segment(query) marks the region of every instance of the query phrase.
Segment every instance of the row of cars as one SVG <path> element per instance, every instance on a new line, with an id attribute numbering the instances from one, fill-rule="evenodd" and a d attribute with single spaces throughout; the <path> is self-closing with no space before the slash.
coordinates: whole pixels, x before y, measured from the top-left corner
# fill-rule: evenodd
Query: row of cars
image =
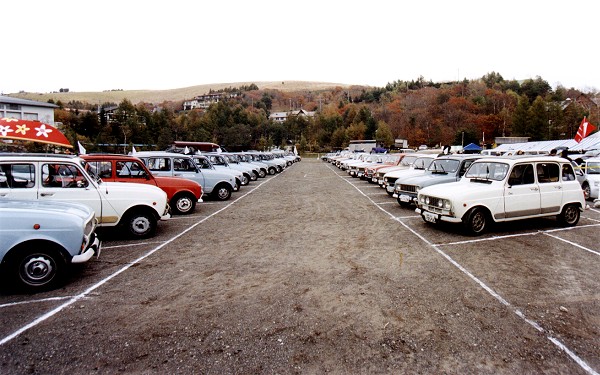
<path id="1" fill-rule="evenodd" d="M 403 207 L 414 206 L 425 222 L 434 224 L 440 222 L 461 223 L 468 233 L 475 235 L 483 233 L 494 223 L 555 215 L 562 225 L 573 226 L 578 223 L 581 212 L 587 207 L 586 199 L 598 198 L 598 187 L 600 183 L 600 158 L 587 159 L 580 165 L 563 158 L 547 156 L 527 156 L 493 157 L 475 154 L 442 155 L 418 153 L 375 156 L 371 154 L 338 153 L 325 155 L 322 159 L 348 172 L 351 176 L 365 179 L 372 183 L 377 183 Z"/>
<path id="2" fill-rule="evenodd" d="M 96 234 L 97 228 L 115 228 L 133 238 L 145 238 L 153 236 L 160 221 L 169 219 L 172 214 L 190 214 L 206 195 L 218 200 L 229 200 L 232 192 L 256 179 L 280 172 L 299 158 L 282 153 L 210 153 L 199 155 L 186 155 L 156 151 L 150 151 L 132 155 L 109 154 L 73 155 L 17 154 L 12 153 L 0 154 L 0 275 L 8 278 L 21 289 L 42 290 L 56 286 L 61 282 L 69 264 L 85 262 L 101 251 L 101 243 Z"/>

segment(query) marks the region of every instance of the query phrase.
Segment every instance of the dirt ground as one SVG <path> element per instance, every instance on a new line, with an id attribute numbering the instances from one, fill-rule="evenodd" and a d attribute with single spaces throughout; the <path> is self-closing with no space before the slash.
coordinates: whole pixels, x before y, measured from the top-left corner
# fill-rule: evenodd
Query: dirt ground
<path id="1" fill-rule="evenodd" d="M 567 260 L 548 259 L 524 250 L 550 237 L 510 242 L 488 242 L 489 248 L 477 253 L 466 245 L 449 247 L 446 252 L 503 295 L 511 297 L 506 306 L 434 249 L 450 233 L 426 226 L 417 218 L 409 223 L 427 231 L 428 243 L 377 207 L 369 197 L 382 193 L 378 188 L 363 196 L 337 169 L 317 160 L 304 160 L 277 176 L 269 177 L 259 188 L 206 220 L 208 213 L 226 205 L 216 201 L 200 205 L 194 218 L 175 218 L 162 227 L 152 245 L 163 244 L 162 248 L 92 291 L 51 318 L 0 346 L 0 374 L 176 373 L 181 374 L 318 373 L 575 374 L 590 374 L 547 337 L 559 337 L 597 372 L 600 368 L 600 320 L 598 286 L 598 257 L 574 255 Z M 126 259 L 126 249 L 108 247 L 98 260 L 86 266 L 81 276 L 89 283 L 103 273 L 100 266 L 119 267 L 134 259 Z M 0 323 L 13 330 L 15 317 L 35 317 L 29 304 L 0 311 Z M 86 286 L 76 282 L 58 291 L 67 295 L 79 294 Z M 205 222 L 172 241 L 172 236 L 200 219 Z M 541 332 L 527 323 L 515 309 L 544 327 Z M 563 300 L 550 288 L 562 282 Z M 540 271 L 537 262 L 553 265 Z M 414 211 L 403 209 L 402 215 L 414 215 Z M 564 251 L 548 245 L 545 251 Z"/>

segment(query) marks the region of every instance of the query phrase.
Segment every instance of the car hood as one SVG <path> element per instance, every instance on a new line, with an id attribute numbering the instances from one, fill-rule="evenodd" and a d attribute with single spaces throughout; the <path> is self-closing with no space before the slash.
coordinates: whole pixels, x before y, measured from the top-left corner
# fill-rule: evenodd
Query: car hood
<path id="1" fill-rule="evenodd" d="M 158 187 L 153 185 L 141 184 L 131 184 L 116 182 L 103 182 L 99 187 L 100 190 L 106 190 L 110 193 L 115 194 L 113 193 L 125 194 L 123 195 L 142 197 L 140 194 L 149 194 L 150 196 L 159 195 L 157 196 L 167 195 L 164 191 Z"/>
<path id="2" fill-rule="evenodd" d="M 493 181 L 489 184 L 480 182 L 472 182 L 471 179 L 467 179 L 463 177 L 462 179 L 456 182 L 452 182 L 441 184 L 437 184 L 423 188 L 419 192 L 419 194 L 429 195 L 441 198 L 446 198 L 451 195 L 453 198 L 473 196 L 478 196 L 482 193 L 482 189 L 495 189 L 504 184 L 504 181 Z"/>
<path id="3" fill-rule="evenodd" d="M 50 201 L 6 200 L 0 200 L 0 211 L 7 212 L 14 210 L 24 211 L 25 210 L 36 211 L 57 212 L 66 213 L 77 216 L 85 220 L 91 215 L 93 214 L 93 210 L 89 207 L 83 204 L 58 201 Z"/>

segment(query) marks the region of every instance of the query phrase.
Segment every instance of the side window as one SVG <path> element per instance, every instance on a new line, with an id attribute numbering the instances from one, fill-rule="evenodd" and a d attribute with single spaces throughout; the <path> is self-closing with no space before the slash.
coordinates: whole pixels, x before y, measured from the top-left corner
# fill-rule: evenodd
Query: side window
<path id="1" fill-rule="evenodd" d="M 154 171 L 170 171 L 171 169 L 171 159 L 169 158 L 149 158 L 145 160 L 147 166 L 149 170 Z"/>
<path id="2" fill-rule="evenodd" d="M 558 182 L 559 180 L 560 172 L 559 165 L 555 163 L 538 163 L 536 167 L 538 178 L 538 183 L 543 183 Z"/>
<path id="3" fill-rule="evenodd" d="M 189 159 L 185 158 L 175 158 L 174 161 L 174 170 L 177 171 L 193 171 L 194 169 L 192 164 Z"/>
<path id="4" fill-rule="evenodd" d="M 565 181 L 572 181 L 576 179 L 574 170 L 573 169 L 571 165 L 567 164 L 563 164 L 562 167 L 562 180 Z"/>
<path id="5" fill-rule="evenodd" d="M 514 166 L 509 177 L 508 182 L 510 186 L 517 185 L 531 184 L 535 182 L 533 164 L 519 164 Z"/>
<path id="6" fill-rule="evenodd" d="M 82 188 L 86 187 L 90 184 L 82 173 L 75 165 L 55 163 L 56 164 L 44 164 L 42 167 L 42 186 L 52 188 Z"/>
<path id="7" fill-rule="evenodd" d="M 90 174 L 102 178 L 112 178 L 112 167 L 111 162 L 103 161 L 90 161 L 86 163 L 86 171 Z"/>
<path id="8" fill-rule="evenodd" d="M 133 178 L 137 179 L 142 178 L 146 178 L 146 173 L 144 169 L 139 162 L 130 162 L 118 161 L 116 163 L 117 175 L 122 178 Z"/>
<path id="9" fill-rule="evenodd" d="M 473 162 L 475 160 L 466 160 L 463 164 L 460 169 L 459 174 L 458 176 L 461 177 L 463 176 Z"/>
<path id="10" fill-rule="evenodd" d="M 33 188 L 35 184 L 35 169 L 33 164 L 0 164 L 0 189 L 5 188 Z"/>

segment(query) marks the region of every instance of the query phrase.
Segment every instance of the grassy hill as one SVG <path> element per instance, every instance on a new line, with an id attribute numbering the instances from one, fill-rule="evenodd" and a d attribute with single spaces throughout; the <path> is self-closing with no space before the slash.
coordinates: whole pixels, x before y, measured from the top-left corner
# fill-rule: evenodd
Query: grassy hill
<path id="1" fill-rule="evenodd" d="M 90 92 L 71 92 L 61 93 L 57 92 L 47 93 L 33 93 L 25 92 L 10 94 L 6 96 L 45 102 L 52 98 L 55 102 L 59 100 L 65 103 L 72 101 L 77 101 L 101 104 L 108 102 L 119 103 L 125 98 L 129 100 L 134 104 L 139 102 L 156 103 L 160 103 L 164 101 L 182 101 L 191 99 L 196 96 L 208 93 L 211 89 L 216 90 L 232 87 L 240 87 L 245 85 L 256 84 L 261 90 L 268 89 L 275 89 L 286 92 L 311 91 L 319 91 L 332 89 L 336 87 L 347 88 L 353 86 L 348 84 L 344 84 L 321 82 L 293 81 L 279 81 L 275 82 L 252 82 L 218 83 L 193 86 L 183 88 L 164 90 L 138 90 L 116 91 Z"/>

